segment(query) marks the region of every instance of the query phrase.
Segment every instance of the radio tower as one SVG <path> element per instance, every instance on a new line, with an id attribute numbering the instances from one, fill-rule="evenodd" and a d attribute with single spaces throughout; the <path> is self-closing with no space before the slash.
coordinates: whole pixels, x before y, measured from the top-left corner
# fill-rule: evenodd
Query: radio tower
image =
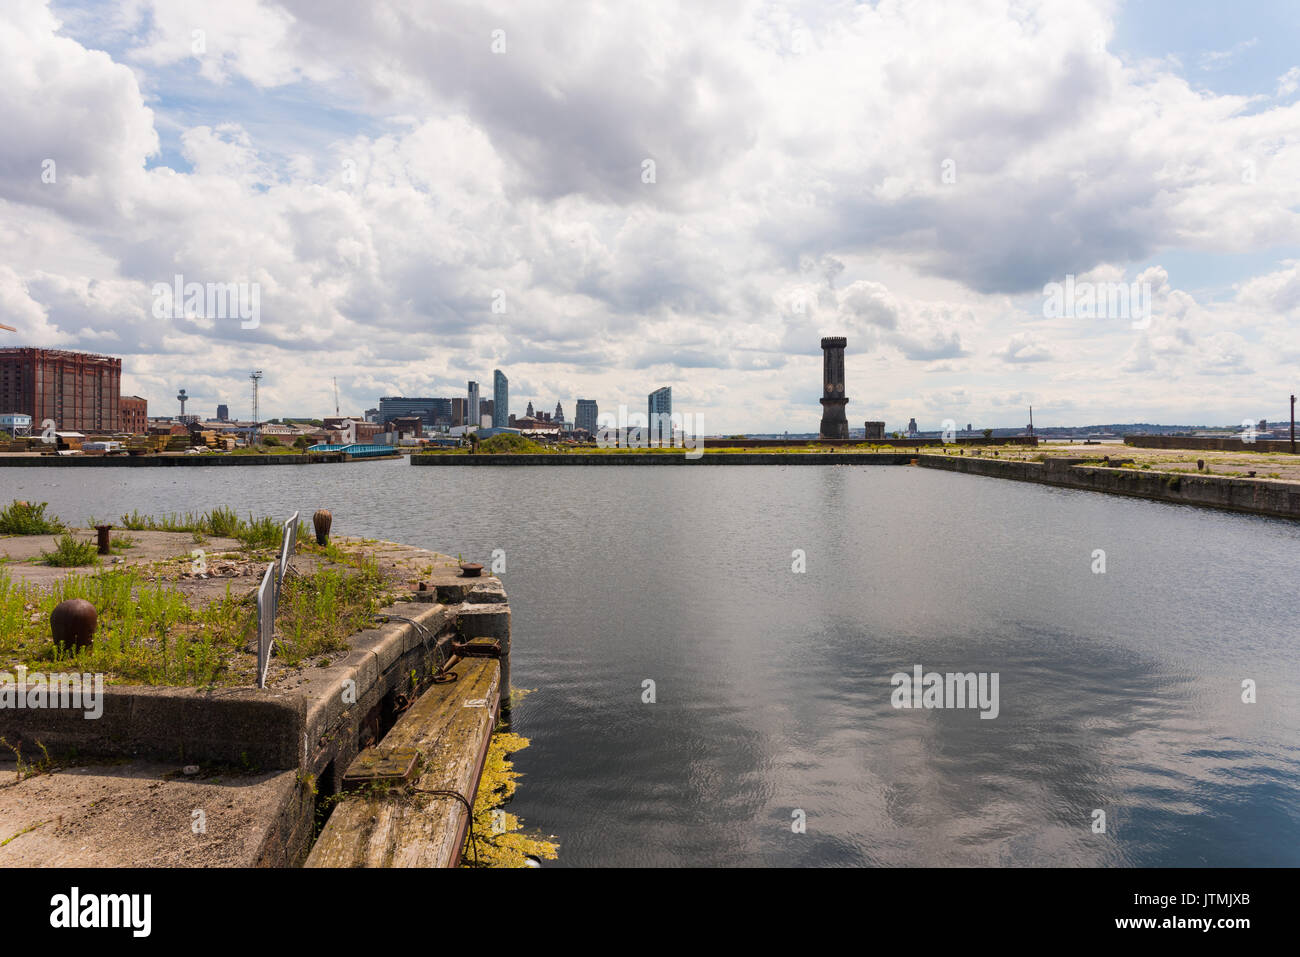
<path id="1" fill-rule="evenodd" d="M 179 400 L 180 406 L 180 414 L 183 420 L 185 414 L 185 405 L 189 397 L 187 395 L 186 390 L 182 388 L 176 398 Z"/>
<path id="2" fill-rule="evenodd" d="M 256 444 L 260 438 L 260 427 L 258 393 L 259 382 L 263 375 L 262 370 L 256 370 L 251 373 L 249 377 L 252 382 L 253 429 L 251 435 L 253 442 L 250 444 Z"/>

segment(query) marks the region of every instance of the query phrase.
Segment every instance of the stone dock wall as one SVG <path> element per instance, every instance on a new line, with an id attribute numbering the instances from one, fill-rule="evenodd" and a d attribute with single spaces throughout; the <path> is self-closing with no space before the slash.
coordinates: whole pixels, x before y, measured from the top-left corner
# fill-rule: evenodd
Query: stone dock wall
<path id="1" fill-rule="evenodd" d="M 418 466 L 498 466 L 685 466 L 708 465 L 907 465 L 917 457 L 911 453 L 842 452 L 777 453 L 747 452 L 736 453 L 706 452 L 696 458 L 690 458 L 679 450 L 671 452 L 645 452 L 576 454 L 554 453 L 530 454 L 417 454 L 410 457 L 411 464 Z"/>
<path id="2" fill-rule="evenodd" d="M 382 456 L 375 459 L 356 459 L 338 452 L 320 452 L 299 454 L 235 455 L 216 453 L 192 455 L 75 455 L 67 456 L 45 455 L 0 455 L 0 467 L 133 468 L 169 467 L 248 466 L 285 466 L 379 460 L 388 461 L 400 455 Z"/>
<path id="3" fill-rule="evenodd" d="M 945 455 L 920 455 L 917 462 L 920 467 L 941 469 L 969 474 L 1046 484 L 1075 489 L 1103 492 L 1178 504 L 1197 505 L 1292 519 L 1300 519 L 1300 485 L 1267 480 L 1165 472 L 1126 468 L 1081 465 L 1069 458 L 1049 459 L 1045 462 L 1001 461 L 993 459 Z"/>
<path id="4" fill-rule="evenodd" d="M 207 689 L 110 685 L 104 689 L 103 714 L 90 721 L 78 709 L 0 709 L 0 735 L 27 755 L 40 754 L 39 741 L 56 759 L 70 756 L 165 760 L 186 764 L 221 764 L 262 771 L 296 770 L 300 786 L 284 796 L 279 807 L 262 808 L 259 823 L 269 825 L 257 863 L 269 866 L 292 866 L 304 860 L 312 837 L 316 800 L 339 791 L 344 773 L 362 748 L 381 739 L 423 687 L 414 687 L 412 675 L 429 675 L 437 668 L 437 640 L 489 638 L 501 643 L 502 707 L 508 698 L 511 613 L 501 581 L 492 577 L 468 579 L 449 574 L 429 579 L 415 601 L 400 602 L 382 610 L 374 627 L 352 636 L 349 651 L 329 663 L 283 679 L 264 689 L 245 687 Z M 424 564 L 446 557 L 408 546 L 391 546 L 403 549 Z"/>
<path id="5" fill-rule="evenodd" d="M 1143 448 L 1200 450 L 1269 453 L 1291 453 L 1291 446 L 1289 439 L 1258 439 L 1251 443 L 1246 443 L 1241 438 L 1192 436 L 1124 436 L 1124 445 Z"/>

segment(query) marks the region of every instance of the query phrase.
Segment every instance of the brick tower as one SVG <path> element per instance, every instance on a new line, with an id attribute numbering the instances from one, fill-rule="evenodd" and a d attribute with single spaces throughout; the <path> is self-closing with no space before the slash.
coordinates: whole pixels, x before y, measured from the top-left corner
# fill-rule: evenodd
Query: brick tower
<path id="1" fill-rule="evenodd" d="M 848 425 L 845 410 L 848 400 L 845 393 L 844 352 L 847 342 L 846 337 L 825 337 L 820 340 L 824 355 L 824 394 L 820 401 L 823 408 L 819 437 L 835 439 L 848 439 Z"/>

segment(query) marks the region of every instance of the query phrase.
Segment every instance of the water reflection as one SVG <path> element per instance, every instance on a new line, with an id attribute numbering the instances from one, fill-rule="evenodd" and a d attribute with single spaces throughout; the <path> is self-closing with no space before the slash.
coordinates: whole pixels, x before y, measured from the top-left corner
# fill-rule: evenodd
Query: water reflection
<path id="1" fill-rule="evenodd" d="M 1300 721 L 1290 599 L 1298 527 L 1288 523 L 908 468 L 796 467 L 428 469 L 378 462 L 339 467 L 105 471 L 0 470 L 4 498 L 47 499 L 64 518 L 231 507 L 278 516 L 329 506 L 338 533 L 393 538 L 485 561 L 495 547 L 507 551 L 517 685 L 537 689 L 514 713 L 516 729 L 533 740 L 517 761 L 526 775 L 512 809 L 563 843 L 558 865 L 1033 865 L 1300 864 Z M 1001 714 L 990 722 L 973 711 L 895 710 L 889 676 L 918 664 L 928 671 L 999 672 Z M 1258 704 L 1241 704 L 1244 678 L 1259 682 Z M 1090 572 L 1096 548 L 1107 550 L 1107 574 Z M 644 680 L 656 681 L 657 702 L 641 703 Z M 1094 810 L 1106 812 L 1106 833 L 1091 830 Z M 806 833 L 791 831 L 794 811 L 806 814 Z M 794 550 L 805 552 L 806 572 L 792 571 Z"/>

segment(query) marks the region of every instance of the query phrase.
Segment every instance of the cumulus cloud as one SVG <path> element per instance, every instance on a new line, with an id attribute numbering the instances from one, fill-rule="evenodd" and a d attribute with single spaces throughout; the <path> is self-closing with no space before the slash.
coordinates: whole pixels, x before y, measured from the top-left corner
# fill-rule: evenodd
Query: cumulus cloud
<path id="1" fill-rule="evenodd" d="M 1028 333 L 1019 333 L 1011 337 L 1007 343 L 997 354 L 1003 361 L 1011 363 L 1041 362 L 1053 358 L 1052 352 L 1034 336 Z"/>
<path id="2" fill-rule="evenodd" d="M 1271 368 L 1260 338 L 1300 301 L 1294 262 L 1241 283 L 1232 301 L 1173 288 L 1158 266 L 1136 277 L 1153 285 L 1154 318 L 1148 330 L 1044 322 L 1040 289 L 1066 275 L 1125 275 L 1163 249 L 1243 253 L 1295 243 L 1300 231 L 1300 105 L 1195 90 L 1168 61 L 1133 61 L 1110 49 L 1112 4 L 1060 0 L 836 7 L 769 0 L 564 7 L 488 2 L 330 4 L 311 0 L 131 0 L 91 19 L 70 7 L 67 27 L 42 0 L 14 0 L 1 25 L 0 251 L 0 311 L 32 343 L 110 350 L 126 356 L 131 389 L 174 391 L 181 376 L 218 402 L 241 394 L 249 363 L 334 372 L 357 410 L 394 391 L 449 394 L 506 363 L 521 400 L 636 399 L 660 384 L 705 403 L 719 429 L 774 427 L 817 390 L 820 336 L 849 335 L 850 393 L 877 409 L 962 390 L 972 410 L 997 410 L 1007 374 L 1035 375 L 1062 409 L 1088 404 L 1059 383 L 1105 383 L 1120 375 L 1220 376 L 1227 370 Z M 177 274 L 202 282 L 258 282 L 263 323 L 157 321 L 149 290 Z M 299 375 L 267 376 L 268 407 L 301 414 L 321 407 L 319 390 Z M 1114 380 L 1108 402 L 1123 402 L 1135 392 Z M 1294 92 L 1294 69 L 1278 80 L 1278 98 Z M 42 180 L 44 160 L 56 162 L 57 178 Z"/>

